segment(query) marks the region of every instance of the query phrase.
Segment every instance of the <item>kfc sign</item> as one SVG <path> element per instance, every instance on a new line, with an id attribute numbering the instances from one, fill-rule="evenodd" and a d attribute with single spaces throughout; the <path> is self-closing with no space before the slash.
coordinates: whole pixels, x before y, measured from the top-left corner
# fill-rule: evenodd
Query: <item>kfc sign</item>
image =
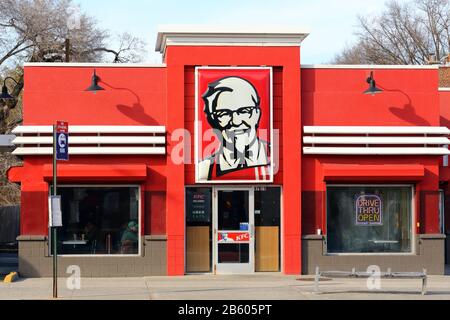
<path id="1" fill-rule="evenodd" d="M 273 182 L 272 134 L 272 69 L 267 67 L 251 68 L 216 68 L 198 67 L 196 71 L 196 113 L 195 144 L 196 179 L 197 183 L 234 183 L 238 182 L 259 183 L 268 183 Z"/>
<path id="2" fill-rule="evenodd" d="M 235 232 L 219 232 L 218 235 L 218 242 L 221 243 L 228 243 L 232 242 L 245 243 L 250 241 L 250 234 L 247 232 L 243 233 Z"/>

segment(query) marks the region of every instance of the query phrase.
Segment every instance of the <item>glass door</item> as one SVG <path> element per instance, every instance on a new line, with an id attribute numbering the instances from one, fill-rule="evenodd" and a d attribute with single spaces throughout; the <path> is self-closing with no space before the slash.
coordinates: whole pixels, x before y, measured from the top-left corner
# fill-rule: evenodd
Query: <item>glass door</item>
<path id="1" fill-rule="evenodd" d="M 247 188 L 237 189 L 215 188 L 214 193 L 214 250 L 215 274 L 239 274 L 252 273 L 255 271 L 254 264 L 254 193 L 253 189 Z"/>

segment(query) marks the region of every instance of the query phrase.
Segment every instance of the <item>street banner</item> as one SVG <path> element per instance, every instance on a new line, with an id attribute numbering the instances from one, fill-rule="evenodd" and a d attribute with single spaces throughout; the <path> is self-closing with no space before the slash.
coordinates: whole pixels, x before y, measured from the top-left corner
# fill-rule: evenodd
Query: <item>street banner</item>
<path id="1" fill-rule="evenodd" d="M 69 159 L 69 142 L 68 144 L 69 134 L 68 129 L 69 125 L 68 122 L 61 121 L 57 121 L 56 128 L 56 160 L 61 161 L 68 161 Z"/>

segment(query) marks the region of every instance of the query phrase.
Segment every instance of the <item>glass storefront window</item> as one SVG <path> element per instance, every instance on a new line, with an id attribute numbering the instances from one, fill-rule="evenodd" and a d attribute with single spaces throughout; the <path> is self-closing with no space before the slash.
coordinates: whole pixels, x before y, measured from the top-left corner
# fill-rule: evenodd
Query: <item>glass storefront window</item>
<path id="1" fill-rule="evenodd" d="M 411 206 L 412 196 L 412 188 L 408 186 L 328 186 L 327 191 L 327 253 L 407 253 L 412 251 L 412 210 Z"/>
<path id="2" fill-rule="evenodd" d="M 58 253 L 64 255 L 135 255 L 139 253 L 140 234 L 139 217 L 139 187 L 97 187 L 58 186 L 58 192 L 62 200 L 63 227 L 58 228 Z"/>
<path id="3" fill-rule="evenodd" d="M 218 244 L 218 263 L 249 263 L 249 244 Z"/>

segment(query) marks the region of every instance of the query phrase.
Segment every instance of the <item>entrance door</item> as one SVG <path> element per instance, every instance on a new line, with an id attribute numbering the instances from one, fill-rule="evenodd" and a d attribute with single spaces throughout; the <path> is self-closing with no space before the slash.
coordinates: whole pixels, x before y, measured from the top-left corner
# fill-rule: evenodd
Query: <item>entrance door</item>
<path id="1" fill-rule="evenodd" d="M 239 274 L 252 273 L 255 271 L 254 264 L 254 193 L 253 189 L 235 188 L 231 189 L 217 188 L 214 191 L 214 202 L 213 206 L 214 218 L 214 251 L 215 273 L 220 274 Z"/>

